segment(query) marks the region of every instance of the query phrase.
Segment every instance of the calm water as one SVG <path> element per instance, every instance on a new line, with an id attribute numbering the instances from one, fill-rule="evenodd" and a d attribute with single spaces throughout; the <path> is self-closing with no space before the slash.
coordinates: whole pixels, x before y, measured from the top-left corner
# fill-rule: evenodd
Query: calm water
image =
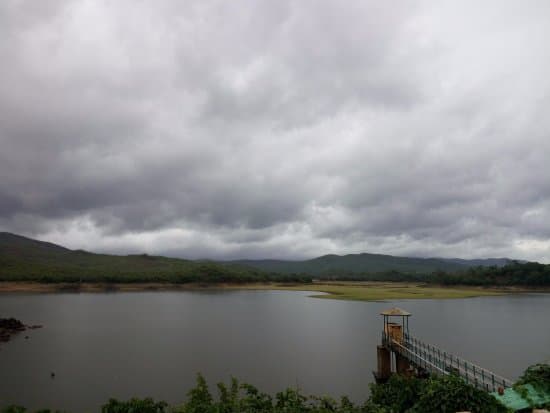
<path id="1" fill-rule="evenodd" d="M 96 411 L 110 397 L 124 398 L 149 396 L 175 403 L 182 401 L 195 380 L 196 372 L 202 372 L 210 384 L 228 380 L 232 375 L 256 385 L 263 391 L 274 392 L 297 385 L 308 393 L 338 395 L 347 394 L 357 401 L 365 400 L 376 362 L 375 353 L 381 330 L 380 310 L 396 305 L 413 312 L 410 333 L 513 379 L 529 364 L 550 359 L 550 295 L 522 295 L 452 300 L 412 300 L 381 303 L 351 302 L 309 298 L 307 293 L 275 291 L 86 293 L 0 295 L 0 317 L 12 316 L 30 324 L 43 324 L 45 328 L 24 333 L 8 343 L 0 344 L 0 406 L 17 402 L 31 408 L 45 407 L 65 409 L 74 412 Z M 53 370 L 57 376 L 49 378 Z"/>

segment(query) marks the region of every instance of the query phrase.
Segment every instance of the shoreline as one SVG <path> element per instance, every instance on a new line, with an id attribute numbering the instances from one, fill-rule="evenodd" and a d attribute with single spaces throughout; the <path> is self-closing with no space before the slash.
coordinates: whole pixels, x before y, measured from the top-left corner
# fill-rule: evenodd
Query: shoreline
<path id="1" fill-rule="evenodd" d="M 79 284 L 69 283 L 51 283 L 0 281 L 0 294 L 23 293 L 87 293 L 120 292 L 173 291 L 222 290 L 274 290 L 311 292 L 313 297 L 327 299 L 334 299 L 364 301 L 377 301 L 401 299 L 439 299 L 466 298 L 482 296 L 492 296 L 525 293 L 550 293 L 550 288 L 499 287 L 451 286 L 430 285 L 421 283 L 360 281 L 320 281 L 309 284 L 283 283 L 259 283 L 231 284 L 227 283 L 213 284 L 195 283 L 183 284 L 161 283 L 84 283 Z"/>

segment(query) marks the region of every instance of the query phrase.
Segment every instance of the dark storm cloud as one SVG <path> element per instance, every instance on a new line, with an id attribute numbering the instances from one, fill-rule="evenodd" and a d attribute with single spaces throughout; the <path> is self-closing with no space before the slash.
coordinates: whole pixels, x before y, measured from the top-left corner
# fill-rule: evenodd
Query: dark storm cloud
<path id="1" fill-rule="evenodd" d="M 192 257 L 297 257 L 365 251 L 428 256 L 503 256 L 550 261 L 550 174 L 546 171 L 550 150 L 550 98 L 549 5 L 545 2 L 448 2 L 410 1 L 392 5 L 375 2 L 351 2 L 344 5 L 328 1 L 228 2 L 214 1 L 118 2 L 8 1 L 0 3 L 0 229 L 19 232 L 78 248 L 125 253 L 142 251 Z"/>

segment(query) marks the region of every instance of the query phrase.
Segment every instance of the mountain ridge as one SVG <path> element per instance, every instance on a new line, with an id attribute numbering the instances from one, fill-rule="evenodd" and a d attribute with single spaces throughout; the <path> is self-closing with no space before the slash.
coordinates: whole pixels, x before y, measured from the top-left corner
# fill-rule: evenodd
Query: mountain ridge
<path id="1" fill-rule="evenodd" d="M 135 255 L 118 255 L 98 254 L 81 250 L 73 250 L 45 241 L 41 241 L 10 233 L 0 232 L 0 281 L 72 282 L 130 283 L 139 282 L 165 282 L 178 283 L 201 282 L 260 282 L 275 278 L 253 268 L 195 261 L 143 254 Z"/>
<path id="2" fill-rule="evenodd" d="M 6 263 L 18 259 L 56 267 L 62 265 L 65 261 L 76 262 L 74 270 L 93 266 L 92 261 L 103 264 L 116 265 L 118 272 L 125 272 L 124 265 L 128 265 L 138 272 L 139 266 L 152 267 L 151 262 L 161 263 L 165 266 L 175 266 L 218 265 L 222 269 L 229 267 L 245 267 L 251 270 L 257 270 L 270 273 L 289 274 L 306 274 L 312 276 L 348 276 L 356 274 L 391 272 L 398 272 L 416 274 L 426 274 L 438 271 L 455 272 L 471 267 L 484 266 L 495 266 L 500 267 L 515 261 L 507 258 L 468 259 L 431 257 L 427 258 L 398 256 L 375 253 L 364 253 L 342 255 L 328 254 L 305 260 L 246 259 L 220 261 L 214 260 L 191 260 L 143 254 L 116 255 L 108 254 L 98 254 L 82 250 L 73 250 L 50 242 L 38 240 L 7 232 L 0 232 L 0 262 Z"/>
<path id="3" fill-rule="evenodd" d="M 383 254 L 360 253 L 343 255 L 329 254 L 306 260 L 286 260 L 266 259 L 252 260 L 248 259 L 224 261 L 224 262 L 248 266 L 266 271 L 272 271 L 286 274 L 293 273 L 303 273 L 316 276 L 345 275 L 386 272 L 395 271 L 409 273 L 431 273 L 436 271 L 457 272 L 471 267 L 484 266 L 502 266 L 515 261 L 507 258 L 499 258 L 475 259 L 469 260 L 465 259 L 443 258 L 429 257 L 431 258 L 406 257 Z"/>

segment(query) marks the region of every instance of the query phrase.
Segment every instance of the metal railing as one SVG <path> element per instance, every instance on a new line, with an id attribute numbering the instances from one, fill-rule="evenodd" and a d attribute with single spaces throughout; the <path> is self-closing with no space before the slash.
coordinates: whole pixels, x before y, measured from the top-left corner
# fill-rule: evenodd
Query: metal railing
<path id="1" fill-rule="evenodd" d="M 401 342 L 384 333 L 382 339 L 384 344 L 389 346 L 396 352 L 408 359 L 411 364 L 418 368 L 421 368 L 433 374 L 443 375 L 454 374 L 458 375 L 468 383 L 488 392 L 493 392 L 497 391 L 499 387 L 505 388 L 513 386 L 513 382 L 497 374 L 435 346 L 425 343 L 405 333 Z"/>

